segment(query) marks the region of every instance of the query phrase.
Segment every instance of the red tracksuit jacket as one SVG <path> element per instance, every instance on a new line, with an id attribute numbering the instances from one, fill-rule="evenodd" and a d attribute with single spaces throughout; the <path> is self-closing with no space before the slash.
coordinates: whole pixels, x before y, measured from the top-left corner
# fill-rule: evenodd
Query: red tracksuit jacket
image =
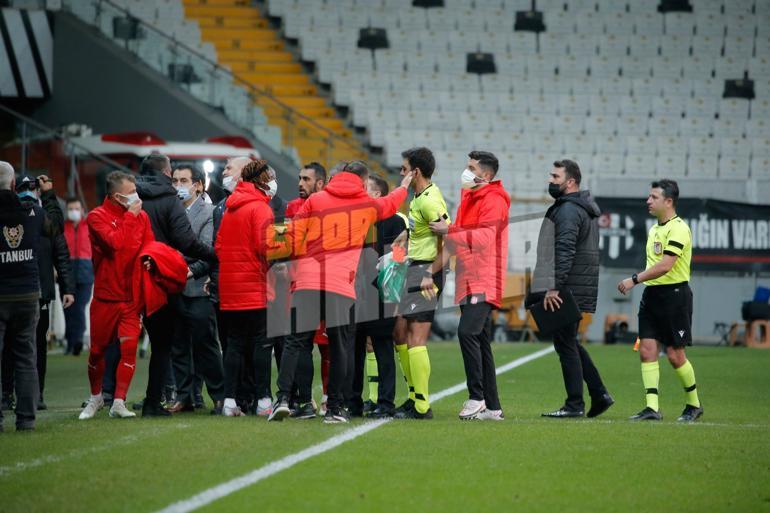
<path id="1" fill-rule="evenodd" d="M 475 190 L 463 190 L 455 221 L 444 240 L 452 254 L 456 254 L 456 283 L 455 300 L 458 304 L 469 295 L 485 294 L 487 302 L 498 308 L 501 303 L 507 269 L 508 243 L 508 215 L 510 204 L 510 198 L 499 180 Z"/>
<path id="2" fill-rule="evenodd" d="M 90 236 L 95 276 L 94 287 L 94 298 L 104 301 L 121 302 L 130 302 L 134 300 L 134 276 L 137 271 L 136 263 L 142 246 L 154 239 L 148 216 L 143 210 L 137 215 L 130 213 L 124 208 L 105 198 L 103 204 L 90 212 L 86 219 Z"/>

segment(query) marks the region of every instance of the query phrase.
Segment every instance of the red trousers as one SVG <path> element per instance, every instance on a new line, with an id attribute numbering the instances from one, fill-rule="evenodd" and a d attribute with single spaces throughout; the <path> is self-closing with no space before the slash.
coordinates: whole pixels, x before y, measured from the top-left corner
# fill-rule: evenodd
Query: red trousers
<path id="1" fill-rule="evenodd" d="M 92 396 L 101 393 L 105 366 L 104 353 L 108 345 L 116 341 L 119 343 L 121 356 L 116 375 L 116 388 L 114 398 L 125 400 L 136 366 L 136 355 L 139 336 L 141 332 L 140 314 L 130 302 L 108 302 L 93 298 L 90 309 L 90 321 L 91 345 L 88 363 L 88 373 Z"/>

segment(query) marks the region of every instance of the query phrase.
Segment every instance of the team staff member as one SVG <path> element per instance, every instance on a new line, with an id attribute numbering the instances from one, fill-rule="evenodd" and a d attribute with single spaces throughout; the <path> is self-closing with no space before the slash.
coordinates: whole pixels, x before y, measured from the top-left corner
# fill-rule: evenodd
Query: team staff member
<path id="1" fill-rule="evenodd" d="M 409 206 L 409 230 L 401 235 L 393 244 L 403 245 L 408 232 L 408 256 L 411 262 L 407 270 L 404 293 L 398 306 L 398 316 L 394 332 L 396 347 L 409 391 L 409 399 L 396 411 L 395 418 L 429 419 L 433 417 L 429 401 L 430 362 L 427 349 L 427 342 L 439 297 L 444 285 L 444 271 L 441 258 L 442 238 L 431 231 L 428 223 L 441 221 L 450 222 L 446 203 L 437 185 L 430 181 L 435 169 L 435 157 L 427 147 L 417 147 L 402 152 L 401 175 L 413 173 L 412 188 L 415 194 Z"/>
<path id="2" fill-rule="evenodd" d="M 544 309 L 554 311 L 559 309 L 563 300 L 560 296 L 560 289 L 568 289 L 574 297 L 580 312 L 595 313 L 598 293 L 599 263 L 599 235 L 598 218 L 601 212 L 589 191 L 580 191 L 582 176 L 578 163 L 570 160 L 555 161 L 550 175 L 548 192 L 556 200 L 546 213 L 539 236 L 537 250 L 537 260 L 532 286 L 533 291 L 545 290 Z M 587 384 L 592 401 L 587 417 L 595 417 L 607 410 L 614 402 L 604 386 L 599 373 L 588 353 L 577 338 L 579 321 L 562 328 L 554 333 L 554 347 L 559 356 L 567 397 L 563 406 L 542 416 L 556 418 L 580 417 L 584 416 L 583 381 Z"/>
<path id="3" fill-rule="evenodd" d="M 154 239 L 148 216 L 142 209 L 142 203 L 136 191 L 134 176 L 116 170 L 106 177 L 107 196 L 101 206 L 94 209 L 88 217 L 95 273 L 94 297 L 90 307 L 91 330 L 91 345 L 88 362 L 88 374 L 91 391 L 91 396 L 79 416 L 81 420 L 91 419 L 104 405 L 102 394 L 102 383 L 105 366 L 104 351 L 108 345 L 117 339 L 121 355 L 116 375 L 116 385 L 113 403 L 110 410 L 110 417 L 128 418 L 137 416 L 134 412 L 128 410 L 125 405 L 125 398 L 135 370 L 137 345 L 140 332 L 140 306 L 135 300 L 135 273 L 140 272 L 136 264 L 143 245 Z"/>
<path id="4" fill-rule="evenodd" d="M 459 414 L 460 419 L 503 420 L 504 416 L 498 394 L 494 359 L 490 343 L 491 333 L 492 311 L 500 307 L 507 269 L 509 196 L 496 176 L 499 166 L 498 160 L 491 152 L 473 151 L 468 155 L 469 161 L 461 176 L 462 192 L 455 223 L 451 228 L 444 220 L 430 223 L 431 231 L 444 236 L 445 245 L 444 260 L 448 260 L 450 253 L 456 255 L 456 277 L 455 302 L 460 305 L 461 313 L 458 334 L 466 374 L 469 396 Z"/>
<path id="5" fill-rule="evenodd" d="M 630 420 L 660 420 L 662 416 L 659 409 L 658 392 L 659 377 L 658 348 L 659 343 L 665 347 L 668 358 L 685 390 L 686 406 L 678 420 L 690 422 L 697 420 L 703 413 L 697 390 L 694 370 L 685 353 L 685 346 L 692 344 L 691 326 L 692 322 L 693 296 L 689 286 L 692 245 L 691 233 L 687 223 L 675 214 L 680 191 L 677 182 L 667 179 L 652 182 L 647 202 L 648 210 L 658 221 L 649 231 L 646 249 L 646 269 L 620 282 L 617 289 L 625 295 L 637 284 L 642 283 L 646 285 L 638 312 L 642 379 L 646 392 L 646 407 Z"/>
<path id="6" fill-rule="evenodd" d="M 65 354 L 79 355 L 83 347 L 83 336 L 86 327 L 85 310 L 91 298 L 94 279 L 94 275 L 88 226 L 82 204 L 78 198 L 69 198 L 66 203 L 67 213 L 67 219 L 64 225 L 64 234 L 69 250 L 72 269 L 75 282 L 74 297 L 75 302 L 71 307 L 64 310 L 66 329 L 65 336 L 67 343 Z"/>
<path id="7" fill-rule="evenodd" d="M 328 408 L 324 419 L 324 423 L 343 423 L 349 421 L 344 395 L 349 390 L 348 379 L 349 360 L 352 356 L 353 342 L 351 335 L 351 311 L 355 298 L 355 277 L 363 244 L 371 224 L 395 214 L 399 206 L 405 199 L 412 174 L 408 173 L 398 188 L 384 198 L 371 199 L 366 192 L 366 183 L 369 173 L 368 167 L 362 162 L 350 162 L 333 176 L 324 190 L 311 196 L 299 211 L 287 232 L 286 243 L 295 261 L 296 270 L 292 303 L 297 324 L 286 339 L 278 379 L 278 397 L 268 420 L 281 420 L 289 415 L 289 401 L 294 381 L 299 353 L 311 353 L 314 334 L 320 320 L 325 320 L 330 349 L 330 364 L 328 394 Z M 300 402 L 310 402 L 310 397 L 300 397 Z"/>

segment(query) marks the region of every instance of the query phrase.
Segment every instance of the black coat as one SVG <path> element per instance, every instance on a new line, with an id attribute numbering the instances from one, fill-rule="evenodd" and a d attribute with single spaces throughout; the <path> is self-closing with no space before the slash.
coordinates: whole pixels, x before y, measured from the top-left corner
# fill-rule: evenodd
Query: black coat
<path id="1" fill-rule="evenodd" d="M 162 174 L 161 176 L 142 176 L 137 182 L 137 191 L 143 203 L 142 208 L 148 215 L 155 239 L 172 247 L 187 257 L 200 260 L 215 261 L 216 257 L 213 247 L 200 242 L 193 231 L 184 207 L 171 183 L 171 179 Z"/>
<path id="2" fill-rule="evenodd" d="M 42 207 L 45 212 L 46 222 L 50 224 L 50 229 L 39 239 L 38 252 L 38 260 L 41 300 L 46 303 L 55 299 L 55 284 L 57 280 L 60 288 L 60 294 L 74 294 L 75 286 L 68 247 L 63 232 L 63 213 L 54 192 L 50 190 L 41 194 Z M 26 208 L 32 208 L 38 202 L 26 197 L 20 199 L 22 205 Z M 53 277 L 55 268 L 58 280 Z"/>
<path id="3" fill-rule="evenodd" d="M 561 196 L 547 211 L 540 232 L 537 249 L 537 263 L 532 282 L 532 291 L 566 288 L 570 290 L 582 312 L 596 312 L 600 260 L 598 216 L 602 212 L 588 190 Z"/>

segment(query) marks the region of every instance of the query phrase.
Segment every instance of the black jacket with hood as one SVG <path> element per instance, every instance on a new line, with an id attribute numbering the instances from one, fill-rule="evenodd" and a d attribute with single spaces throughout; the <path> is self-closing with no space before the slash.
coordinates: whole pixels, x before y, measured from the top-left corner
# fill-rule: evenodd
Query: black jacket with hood
<path id="1" fill-rule="evenodd" d="M 164 175 L 154 176 L 142 175 L 136 182 L 137 192 L 143 203 L 142 208 L 148 215 L 154 235 L 156 240 L 166 244 L 181 252 L 185 257 L 208 261 L 216 261 L 216 257 L 213 247 L 200 242 L 193 231 L 184 207 L 171 183 L 171 179 Z M 198 268 L 199 272 L 205 273 L 202 269 Z"/>
<path id="2" fill-rule="evenodd" d="M 596 311 L 600 262 L 598 217 L 602 212 L 588 190 L 562 195 L 547 211 L 540 232 L 537 249 L 537 263 L 533 278 L 532 291 L 567 288 L 571 291 L 581 311 L 592 313 Z"/>

